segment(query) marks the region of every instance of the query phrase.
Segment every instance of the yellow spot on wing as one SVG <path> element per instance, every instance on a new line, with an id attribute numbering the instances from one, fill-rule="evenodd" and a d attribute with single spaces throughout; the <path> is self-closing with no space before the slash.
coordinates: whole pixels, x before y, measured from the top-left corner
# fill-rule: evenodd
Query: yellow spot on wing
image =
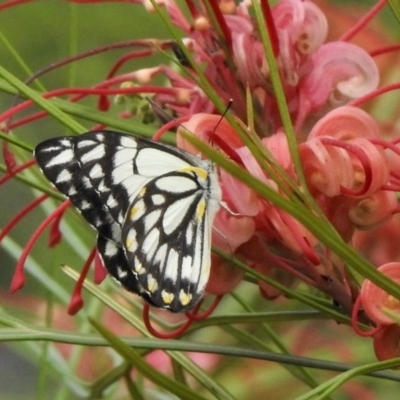
<path id="1" fill-rule="evenodd" d="M 143 197 L 145 194 L 147 189 L 145 185 L 139 192 L 139 196 Z"/>
<path id="2" fill-rule="evenodd" d="M 191 301 L 192 297 L 192 295 L 184 292 L 182 289 L 179 294 L 179 299 L 182 305 L 185 306 Z"/>
<path id="3" fill-rule="evenodd" d="M 201 168 L 197 167 L 188 166 L 181 169 L 180 168 L 180 172 L 188 173 L 193 172 L 201 178 L 201 179 L 206 180 L 208 176 L 208 175 L 207 171 Z"/>
<path id="4" fill-rule="evenodd" d="M 199 221 L 203 218 L 206 206 L 206 203 L 204 199 L 202 199 L 198 204 L 196 212 L 196 216 Z"/>
<path id="5" fill-rule="evenodd" d="M 125 243 L 126 248 L 129 250 L 133 244 L 134 244 L 135 240 L 133 237 L 129 237 L 129 235 Z"/>
<path id="6" fill-rule="evenodd" d="M 162 298 L 164 303 L 167 304 L 171 304 L 174 298 L 175 297 L 173 293 L 163 290 L 161 293 Z"/>
<path id="7" fill-rule="evenodd" d="M 134 206 L 134 208 L 133 206 L 130 212 L 130 219 L 133 220 L 134 220 L 135 214 L 137 214 L 137 212 L 142 208 L 138 206 Z"/>
<path id="8" fill-rule="evenodd" d="M 152 294 L 156 289 L 157 291 L 158 285 L 156 279 L 154 279 L 152 275 L 148 275 L 147 284 L 147 288 Z"/>
<path id="9" fill-rule="evenodd" d="M 137 274 L 139 274 L 139 275 L 144 273 L 145 272 L 145 268 L 144 270 L 142 263 L 137 259 L 135 259 L 135 264 L 134 269 Z"/>

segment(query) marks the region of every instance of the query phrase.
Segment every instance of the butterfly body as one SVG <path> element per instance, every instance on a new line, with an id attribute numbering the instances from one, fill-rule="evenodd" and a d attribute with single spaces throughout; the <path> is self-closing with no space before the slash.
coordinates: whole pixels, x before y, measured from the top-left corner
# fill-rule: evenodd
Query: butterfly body
<path id="1" fill-rule="evenodd" d="M 208 280 L 211 260 L 211 232 L 213 220 L 219 208 L 221 193 L 216 172 L 213 164 L 174 147 L 138 137 L 111 131 L 94 131 L 79 136 L 50 139 L 39 144 L 35 151 L 35 157 L 42 171 L 49 181 L 72 202 L 82 215 L 98 232 L 97 247 L 104 264 L 109 273 L 128 290 L 138 294 L 152 305 L 169 309 L 174 312 L 186 311 L 194 306 L 200 299 Z"/>

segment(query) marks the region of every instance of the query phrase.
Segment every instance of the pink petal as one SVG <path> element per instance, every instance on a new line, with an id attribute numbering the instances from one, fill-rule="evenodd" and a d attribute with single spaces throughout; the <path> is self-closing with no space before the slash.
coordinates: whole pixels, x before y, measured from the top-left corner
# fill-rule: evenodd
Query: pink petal
<path id="1" fill-rule="evenodd" d="M 372 57 L 365 51 L 359 47 L 353 44 L 345 42 L 330 42 L 320 47 L 315 54 L 312 55 L 310 61 L 310 72 L 301 79 L 299 86 L 299 91 L 300 103 L 304 103 L 310 113 L 319 109 L 324 105 L 328 103 L 333 107 L 337 107 L 366 94 L 374 90 L 378 87 L 379 79 L 379 71 Z"/>
<path id="2" fill-rule="evenodd" d="M 312 129 L 308 137 L 309 140 L 316 137 L 327 136 L 332 137 L 338 140 L 348 140 L 359 137 L 370 138 L 380 138 L 380 130 L 375 120 L 368 114 L 359 108 L 347 106 L 343 106 L 331 111 L 319 120 Z"/>
<path id="3" fill-rule="evenodd" d="M 394 323 L 393 319 L 384 312 L 385 309 L 398 313 L 400 312 L 400 301 L 399 301 L 369 280 L 365 280 L 362 285 L 360 292 L 361 300 L 363 306 L 366 314 L 374 321 L 379 324 L 384 324 L 388 325 Z M 400 283 L 400 262 L 392 262 L 383 265 L 378 268 L 379 271 L 396 282 Z"/>

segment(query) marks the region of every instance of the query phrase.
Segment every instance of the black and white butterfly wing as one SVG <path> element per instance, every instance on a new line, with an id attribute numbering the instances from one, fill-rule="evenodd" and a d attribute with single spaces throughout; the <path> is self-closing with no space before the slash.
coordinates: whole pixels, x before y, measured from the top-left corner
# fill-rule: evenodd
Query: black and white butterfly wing
<path id="1" fill-rule="evenodd" d="M 98 234 L 97 241 L 97 248 L 104 265 L 109 273 L 114 277 L 116 281 L 129 291 L 137 294 L 144 298 L 149 303 L 154 306 L 158 306 L 151 300 L 151 298 L 140 284 L 135 273 L 132 270 L 126 257 L 125 252 L 121 243 L 117 243 Z"/>
<path id="2" fill-rule="evenodd" d="M 131 216 L 138 198 L 144 198 L 147 205 L 158 180 L 175 171 L 180 171 L 183 175 L 193 167 L 197 167 L 206 184 L 199 192 L 203 197 L 212 212 L 206 214 L 214 216 L 219 204 L 220 192 L 216 176 L 211 164 L 176 148 L 141 138 L 110 131 L 96 131 L 73 137 L 66 137 L 51 139 L 39 144 L 35 151 L 35 157 L 44 174 L 57 188 L 60 192 L 67 196 L 84 217 L 98 232 L 98 246 L 99 252 L 108 271 L 127 289 L 141 295 L 152 304 L 168 307 L 167 302 L 161 303 L 158 298 L 158 292 L 149 290 L 148 283 L 138 278 L 134 263 L 135 257 L 129 259 L 130 254 L 121 241 L 122 230 L 127 231 L 132 223 L 131 228 L 145 235 L 148 230 L 141 231 L 132 221 L 126 218 L 128 211 Z M 162 193 L 173 193 L 168 202 L 173 208 L 175 184 L 179 184 L 175 176 L 175 182 L 168 181 L 173 185 Z M 200 264 L 194 263 L 191 268 L 205 268 L 205 259 L 201 258 Z M 155 268 L 149 268 L 149 264 L 143 264 L 156 276 L 164 277 L 165 271 L 155 275 Z M 184 222 L 193 222 L 188 214 Z M 171 311 L 178 304 L 172 301 Z M 180 247 L 174 243 L 174 249 L 180 251 Z M 144 208 L 142 212 L 147 215 L 150 211 Z M 196 259 L 201 254 L 197 252 Z M 178 208 L 179 202 L 174 206 Z"/>
<path id="3" fill-rule="evenodd" d="M 56 186 L 58 190 L 71 199 L 73 203 L 82 213 L 85 218 L 88 214 L 83 212 L 92 202 L 96 198 L 118 224 L 122 224 L 127 209 L 142 187 L 151 180 L 161 174 L 190 166 L 195 158 L 189 154 L 173 147 L 148 140 L 110 131 L 97 131 L 87 133 L 79 136 L 50 139 L 39 144 L 35 151 L 35 157 L 45 176 Z M 97 201 L 92 208 L 97 210 L 99 206 Z M 96 227 L 92 218 L 88 222 Z M 90 200 L 88 205 L 85 200 Z M 77 191 L 83 188 L 83 192 Z"/>
<path id="4" fill-rule="evenodd" d="M 137 276 L 138 281 L 157 306 L 167 308 L 177 312 L 192 308 L 200 299 L 208 280 L 211 261 L 210 242 L 213 213 L 209 176 L 203 168 L 191 167 L 159 176 L 146 185 L 135 199 L 128 211 L 122 230 L 122 241 L 129 262 Z"/>
<path id="5" fill-rule="evenodd" d="M 98 232 L 101 235 L 116 241 L 120 241 L 121 229 L 120 225 L 118 225 L 105 204 L 101 196 L 95 189 L 88 173 L 82 165 L 76 146 L 76 138 L 71 137 L 51 139 L 43 142 L 38 145 L 35 150 L 35 157 L 38 164 L 46 178 L 63 194 L 70 199 L 73 205 L 79 210 L 82 215 Z"/>

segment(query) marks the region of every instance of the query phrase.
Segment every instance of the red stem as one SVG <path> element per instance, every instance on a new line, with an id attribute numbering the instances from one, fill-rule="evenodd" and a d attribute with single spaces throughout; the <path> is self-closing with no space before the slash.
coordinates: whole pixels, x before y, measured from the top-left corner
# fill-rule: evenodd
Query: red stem
<path id="1" fill-rule="evenodd" d="M 173 339 L 178 337 L 182 335 L 190 327 L 193 322 L 193 319 L 187 319 L 185 323 L 179 328 L 175 331 L 171 332 L 160 332 L 156 330 L 153 326 L 151 322 L 150 315 L 150 307 L 148 303 L 145 303 L 143 307 L 143 321 L 149 333 L 156 337 L 160 339 Z"/>
<path id="2" fill-rule="evenodd" d="M 35 159 L 31 159 L 16 167 L 4 175 L 0 178 L 0 186 L 5 183 L 10 179 L 20 172 L 36 164 L 36 163 Z"/>
<path id="3" fill-rule="evenodd" d="M 71 298 L 68 308 L 68 315 L 75 315 L 83 306 L 84 302 L 82 296 L 82 292 L 83 284 L 87 275 L 91 265 L 95 257 L 97 250 L 96 246 L 91 251 L 83 267 L 79 277 L 75 285 Z"/>
<path id="4" fill-rule="evenodd" d="M 163 135 L 164 134 L 172 128 L 176 128 L 174 127 L 179 126 L 183 123 L 188 121 L 190 117 L 191 116 L 183 116 L 185 117 L 176 118 L 170 121 L 165 124 L 154 134 L 152 139 L 155 141 L 159 141 Z"/>
<path id="5" fill-rule="evenodd" d="M 353 329 L 357 335 L 364 337 L 371 337 L 373 336 L 380 331 L 383 327 L 383 325 L 379 325 L 368 331 L 365 331 L 361 330 L 358 324 L 358 313 L 360 308 L 361 302 L 361 298 L 362 297 L 358 296 L 354 304 L 352 311 L 351 318 L 351 322 Z"/>
<path id="6" fill-rule="evenodd" d="M 348 106 L 358 107 L 370 100 L 371 100 L 380 95 L 394 90 L 400 89 L 400 83 L 394 83 L 382 87 L 375 90 L 371 92 L 348 103 Z"/>
<path id="7" fill-rule="evenodd" d="M 384 6 L 386 6 L 386 0 L 379 0 L 376 5 L 367 12 L 362 19 L 361 19 L 350 29 L 338 40 L 342 41 L 348 41 L 352 39 L 357 33 L 375 17 Z"/>
<path id="8" fill-rule="evenodd" d="M 32 1 L 33 0 L 9 0 L 9 1 L 1 5 L 0 6 L 0 11 L 1 11 L 7 8 L 18 5 Z"/>
<path id="9" fill-rule="evenodd" d="M 66 199 L 59 207 L 46 217 L 46 218 L 39 226 L 33 234 L 26 245 L 18 261 L 12 280 L 10 290 L 13 293 L 18 290 L 23 286 L 25 282 L 24 267 L 26 260 L 32 248 L 43 232 L 52 221 L 57 217 L 58 213 L 62 212 L 70 205 L 70 201 Z"/>
<path id="10" fill-rule="evenodd" d="M 209 317 L 219 304 L 223 297 L 223 295 L 220 295 L 215 297 L 212 303 L 208 309 L 203 313 L 202 314 L 198 314 L 198 312 L 202 303 L 202 301 L 196 305 L 195 309 L 192 311 L 186 312 L 185 315 L 190 319 L 196 321 L 200 321 L 205 319 Z"/>
<path id="11" fill-rule="evenodd" d="M 119 59 L 117 61 L 108 73 L 107 78 L 113 77 L 116 73 L 122 66 L 124 64 L 128 61 L 134 58 L 144 57 L 150 55 L 154 52 L 150 50 L 140 50 L 142 51 L 137 51 L 131 52 L 123 56 Z"/>
<path id="12" fill-rule="evenodd" d="M 220 28 L 222 32 L 225 42 L 230 53 L 231 54 L 233 53 L 232 46 L 232 36 L 223 14 L 221 11 L 219 1 L 211 0 L 209 0 L 209 3 L 218 22 Z"/>
<path id="13" fill-rule="evenodd" d="M 392 52 L 400 50 L 400 44 L 393 44 L 395 45 L 391 45 L 383 47 L 380 48 L 369 52 L 370 56 L 373 57 Z"/>
<path id="14" fill-rule="evenodd" d="M 271 11 L 271 9 L 268 1 L 266 0 L 261 0 L 260 3 L 262 8 L 264 19 L 266 23 L 268 32 L 272 47 L 273 53 L 275 57 L 278 57 L 280 53 L 279 42 L 278 36 L 276 28 Z"/>
<path id="15" fill-rule="evenodd" d="M 56 97 L 69 94 L 78 94 L 76 93 L 87 95 L 107 95 L 126 94 L 149 93 L 160 93 L 173 95 L 177 92 L 175 88 L 169 87 L 146 86 L 146 87 L 117 88 L 110 89 L 94 88 L 67 88 L 55 90 L 50 92 L 44 93 L 42 97 L 47 99 L 49 98 Z M 21 111 L 34 104 L 31 100 L 28 100 L 8 110 L 0 115 L 0 123 L 7 119 L 16 113 Z"/>
<path id="16" fill-rule="evenodd" d="M 95 256 L 94 263 L 94 276 L 93 280 L 95 284 L 99 284 L 104 280 L 108 273 L 106 269 L 103 264 L 98 252 L 97 251 Z"/>
<path id="17" fill-rule="evenodd" d="M 9 233 L 20 220 L 24 217 L 37 206 L 42 202 L 48 198 L 50 196 L 47 194 L 43 194 L 30 203 L 21 210 L 2 228 L 0 232 L 0 243 Z"/>

